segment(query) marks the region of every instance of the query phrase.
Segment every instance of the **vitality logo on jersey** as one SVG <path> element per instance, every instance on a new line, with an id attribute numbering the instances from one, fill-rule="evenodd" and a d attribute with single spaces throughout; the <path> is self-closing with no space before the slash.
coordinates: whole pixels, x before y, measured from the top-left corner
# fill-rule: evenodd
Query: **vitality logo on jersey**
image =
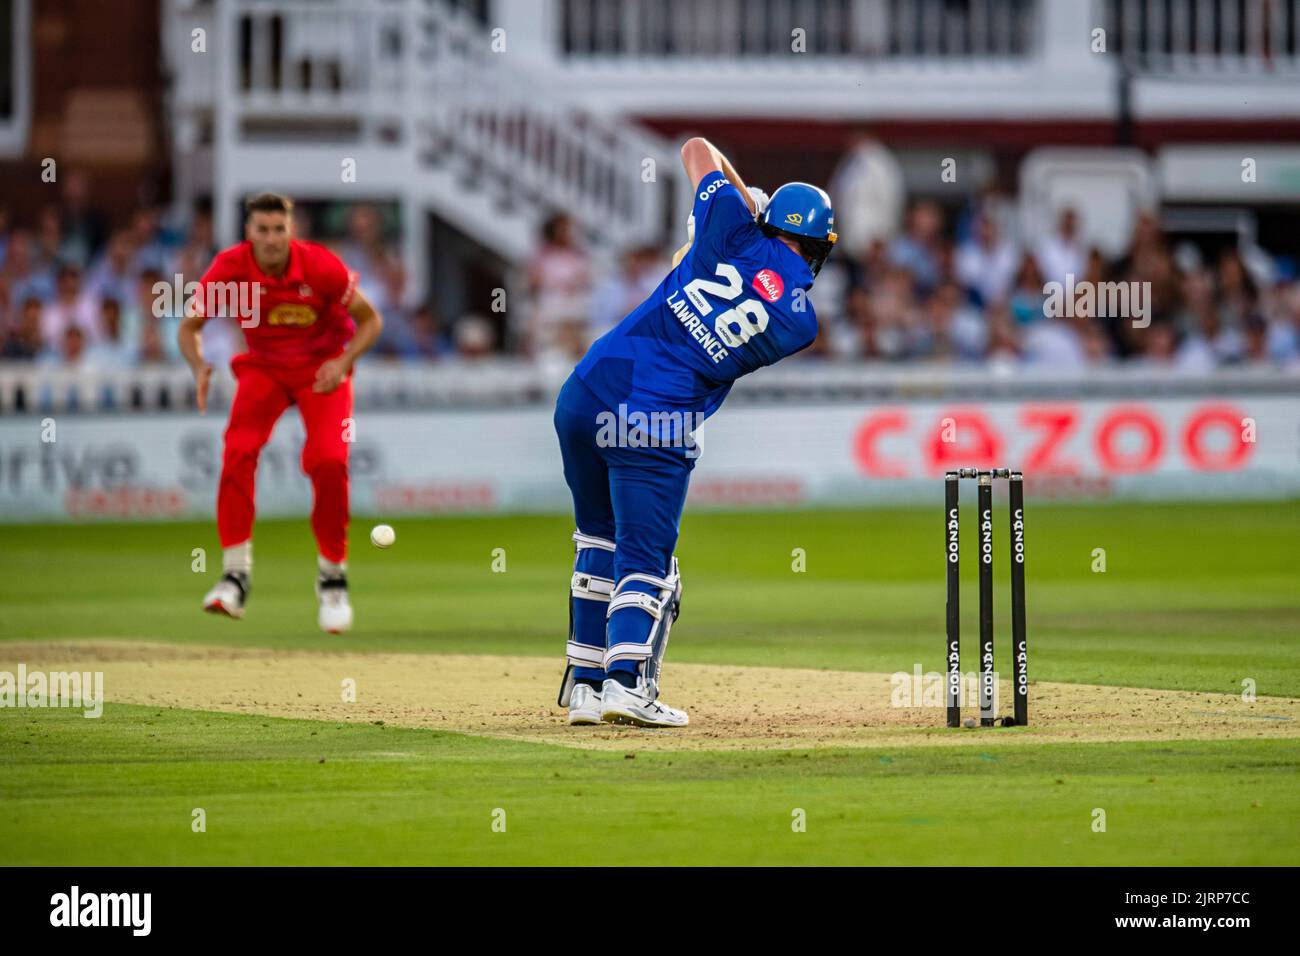
<path id="1" fill-rule="evenodd" d="M 756 275 L 751 283 L 753 288 L 764 298 L 770 302 L 776 302 L 781 298 L 784 292 L 784 284 L 780 275 L 769 269 L 762 269 Z"/>
<path id="2" fill-rule="evenodd" d="M 276 306 L 271 310 L 268 321 L 271 326 L 281 326 L 304 327 L 314 324 L 318 317 L 316 311 L 308 305 L 292 303 L 283 303 Z"/>

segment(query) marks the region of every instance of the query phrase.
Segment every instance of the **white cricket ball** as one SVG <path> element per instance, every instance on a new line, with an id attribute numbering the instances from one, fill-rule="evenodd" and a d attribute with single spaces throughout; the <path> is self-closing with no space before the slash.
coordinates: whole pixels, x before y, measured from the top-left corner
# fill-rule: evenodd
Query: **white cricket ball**
<path id="1" fill-rule="evenodd" d="M 374 527 L 370 533 L 370 537 L 372 544 L 379 548 L 387 548 L 393 545 L 395 538 L 395 530 L 389 525 L 385 524 L 381 524 Z"/>

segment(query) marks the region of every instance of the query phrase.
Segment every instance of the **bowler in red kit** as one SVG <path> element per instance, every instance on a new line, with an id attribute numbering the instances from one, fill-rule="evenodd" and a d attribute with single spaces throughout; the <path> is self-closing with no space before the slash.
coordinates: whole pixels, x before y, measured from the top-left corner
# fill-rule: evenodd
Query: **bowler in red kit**
<path id="1" fill-rule="evenodd" d="M 250 589 L 256 462 L 278 419 L 289 406 L 297 405 L 307 433 L 300 464 L 312 482 L 314 497 L 311 521 L 319 552 L 316 588 L 320 628 L 332 634 L 348 630 L 353 620 L 346 579 L 346 536 L 348 524 L 348 454 L 353 426 L 352 365 L 377 341 L 383 319 L 357 289 L 357 277 L 326 247 L 292 238 L 292 201 L 268 192 L 246 202 L 245 241 L 218 253 L 189 302 L 178 335 L 179 348 L 194 372 L 198 409 L 205 412 L 212 367 L 204 361 L 201 340 L 202 323 L 218 316 L 241 324 L 247 348 L 230 363 L 237 385 L 224 438 L 224 453 L 217 500 L 217 524 L 223 552 L 223 576 L 204 598 L 204 610 L 242 618 Z"/>

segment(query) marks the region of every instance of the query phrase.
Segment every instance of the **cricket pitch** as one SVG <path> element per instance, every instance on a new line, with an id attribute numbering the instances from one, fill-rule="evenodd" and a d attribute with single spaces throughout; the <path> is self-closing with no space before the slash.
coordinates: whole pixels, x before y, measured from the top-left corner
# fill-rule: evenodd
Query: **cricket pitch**
<path id="1" fill-rule="evenodd" d="M 1300 737 L 1300 699 L 1262 696 L 1250 703 L 1233 694 L 1042 682 L 1031 682 L 1029 728 L 945 729 L 942 707 L 891 707 L 893 685 L 889 673 L 677 663 L 665 667 L 665 700 L 690 712 L 691 726 L 674 730 L 647 730 L 622 726 L 569 727 L 554 702 L 561 669 L 559 657 L 294 651 L 106 640 L 7 642 L 0 647 L 0 669 L 103 671 L 106 702 L 338 722 L 360 722 L 429 729 L 582 748 L 678 751 L 897 746 L 1011 746 L 1028 743 Z M 1010 685 L 1002 683 L 1002 713 L 1009 713 Z M 350 686 L 356 699 L 345 700 Z"/>

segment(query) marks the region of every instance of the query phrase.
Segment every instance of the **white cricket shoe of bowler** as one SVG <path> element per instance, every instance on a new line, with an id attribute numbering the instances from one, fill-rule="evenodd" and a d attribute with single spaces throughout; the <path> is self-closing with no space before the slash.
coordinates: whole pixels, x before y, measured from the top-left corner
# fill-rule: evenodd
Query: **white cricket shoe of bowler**
<path id="1" fill-rule="evenodd" d="M 647 727 L 682 727 L 688 725 L 689 717 L 685 711 L 667 706 L 653 697 L 643 677 L 638 675 L 636 689 L 625 687 L 616 680 L 606 679 L 603 685 L 601 714 L 603 721 Z"/>
<path id="2" fill-rule="evenodd" d="M 602 694 L 590 685 L 579 682 L 574 685 L 571 693 L 568 720 L 568 725 L 593 725 L 602 723 Z"/>
<path id="3" fill-rule="evenodd" d="M 346 577 L 340 575 L 327 577 L 323 576 L 318 578 L 316 589 L 319 605 L 318 623 L 322 630 L 331 634 L 340 634 L 350 629 L 353 621 L 353 614 L 348 595 Z"/>
<path id="4" fill-rule="evenodd" d="M 209 613 L 222 614 L 238 620 L 243 617 L 248 587 L 248 580 L 246 576 L 232 573 L 227 573 L 213 586 L 203 599 L 203 609 Z"/>

